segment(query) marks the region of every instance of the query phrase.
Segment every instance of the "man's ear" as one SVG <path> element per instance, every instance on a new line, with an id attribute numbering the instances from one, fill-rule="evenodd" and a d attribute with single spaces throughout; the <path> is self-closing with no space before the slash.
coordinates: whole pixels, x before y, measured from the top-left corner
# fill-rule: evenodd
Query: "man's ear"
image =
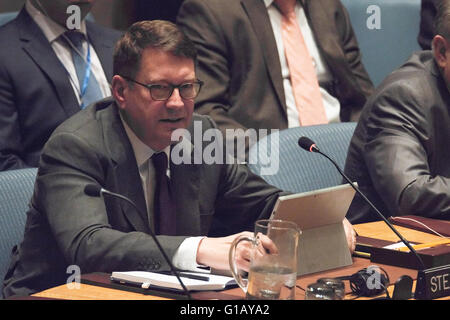
<path id="1" fill-rule="evenodd" d="M 440 68 L 445 68 L 447 65 L 448 61 L 447 57 L 450 53 L 448 44 L 447 40 L 443 37 L 439 35 L 437 35 L 433 38 L 432 43 L 432 48 L 435 59 Z"/>
<path id="2" fill-rule="evenodd" d="M 113 79 L 112 80 L 112 94 L 116 101 L 120 109 L 124 109 L 125 108 L 127 92 L 129 89 L 128 83 L 125 79 L 118 75 L 114 75 Z"/>

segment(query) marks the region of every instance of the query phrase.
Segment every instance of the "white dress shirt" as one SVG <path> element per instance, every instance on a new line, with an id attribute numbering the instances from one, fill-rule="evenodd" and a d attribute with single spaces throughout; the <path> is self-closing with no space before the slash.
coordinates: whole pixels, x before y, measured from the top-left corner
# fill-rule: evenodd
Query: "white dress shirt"
<path id="1" fill-rule="evenodd" d="M 282 37 L 282 15 L 274 3 L 274 0 L 263 0 L 266 6 L 275 38 L 281 65 L 281 71 L 283 80 L 283 84 L 287 107 L 288 123 L 288 127 L 296 127 L 300 125 L 298 111 L 296 106 L 290 78 L 289 69 L 285 55 Z M 330 81 L 333 79 L 324 61 L 321 56 L 313 35 L 312 31 L 309 25 L 303 7 L 297 2 L 295 9 L 298 23 L 305 41 L 306 45 L 313 60 L 313 64 L 317 75 L 318 81 Z M 329 122 L 340 122 L 340 104 L 338 100 L 327 92 L 324 88 L 320 88 L 320 90 L 326 114 Z"/>
<path id="2" fill-rule="evenodd" d="M 148 219 L 150 223 L 150 227 L 154 230 L 153 226 L 154 218 L 154 200 L 156 179 L 155 174 L 155 170 L 151 156 L 156 152 L 141 141 L 123 119 L 121 115 L 122 122 L 133 149 L 138 167 L 147 207 Z M 205 272 L 205 268 L 197 268 L 201 266 L 196 263 L 197 252 L 200 241 L 205 237 L 201 236 L 199 237 L 190 237 L 185 239 L 177 249 L 172 259 L 172 262 L 175 267 L 184 270 L 188 270 Z M 166 154 L 170 162 L 170 145 L 163 150 Z M 167 170 L 168 177 L 170 178 L 170 165 Z"/>
<path id="3" fill-rule="evenodd" d="M 66 69 L 71 84 L 78 101 L 81 105 L 79 82 L 73 62 L 71 50 L 61 36 L 61 35 L 68 30 L 66 29 L 45 15 L 34 7 L 29 0 L 25 3 L 25 8 L 32 18 L 42 31 L 49 42 L 56 55 Z M 91 64 L 91 69 L 92 75 L 94 75 L 100 87 L 103 97 L 111 96 L 110 86 L 107 80 L 98 57 L 93 46 L 90 46 Z M 79 31 L 86 36 L 86 25 L 84 19 L 81 23 Z M 83 42 L 84 49 L 87 50 L 88 42 Z"/>

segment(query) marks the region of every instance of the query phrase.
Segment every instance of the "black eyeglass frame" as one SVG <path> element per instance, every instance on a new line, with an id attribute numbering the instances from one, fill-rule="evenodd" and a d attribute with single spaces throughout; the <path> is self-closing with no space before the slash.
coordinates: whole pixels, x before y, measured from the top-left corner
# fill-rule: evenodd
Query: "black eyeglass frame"
<path id="1" fill-rule="evenodd" d="M 159 86 L 161 86 L 161 84 L 145 84 L 137 81 L 126 76 L 121 75 L 121 77 L 127 80 L 145 87 L 148 89 L 153 100 L 160 101 L 165 101 L 169 99 L 172 95 L 175 88 L 177 88 L 181 97 L 182 98 L 187 100 L 194 99 L 197 97 L 204 83 L 203 81 L 197 79 L 196 81 L 192 82 L 185 82 L 179 85 L 168 84 L 167 86 L 171 88 L 170 92 L 167 98 L 162 99 L 154 97 L 152 91 L 152 87 Z M 199 87 L 194 97 L 183 97 L 182 90 L 180 90 L 183 86 L 188 84 L 192 84 L 199 85 Z"/>

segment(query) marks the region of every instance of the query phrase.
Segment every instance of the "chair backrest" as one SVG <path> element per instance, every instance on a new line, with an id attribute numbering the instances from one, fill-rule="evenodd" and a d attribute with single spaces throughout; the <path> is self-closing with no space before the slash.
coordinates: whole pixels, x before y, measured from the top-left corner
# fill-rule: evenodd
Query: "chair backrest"
<path id="1" fill-rule="evenodd" d="M 331 124 L 292 128 L 280 131 L 278 137 L 273 134 L 264 137 L 251 147 L 249 155 L 248 165 L 251 171 L 261 176 L 269 183 L 283 190 L 290 191 L 296 193 L 310 191 L 342 184 L 342 178 L 332 163 L 319 154 L 307 152 L 298 146 L 298 139 L 302 136 L 306 136 L 313 140 L 322 151 L 327 154 L 343 168 L 345 161 L 350 141 L 357 123 L 349 122 L 351 123 L 337 123 Z M 272 174 L 264 174 L 262 169 L 267 165 L 269 159 L 275 159 L 278 153 L 279 168 Z"/>
<path id="2" fill-rule="evenodd" d="M 20 243 L 23 237 L 24 229 L 26 218 L 26 213 L 28 209 L 28 205 L 32 195 L 37 169 L 35 168 L 23 169 L 0 172 L 0 285 L 2 283 L 10 262 L 11 254 L 11 250 L 15 245 Z"/>
<path id="3" fill-rule="evenodd" d="M 17 16 L 18 12 L 7 12 L 5 13 L 0 13 L 0 26 L 1 26 L 12 20 Z"/>
<path id="4" fill-rule="evenodd" d="M 347 9 L 362 53 L 362 61 L 371 79 L 376 86 L 390 73 L 395 69 L 402 65 L 410 56 L 415 51 L 421 50 L 417 40 L 420 24 L 421 0 L 340 0 Z"/>

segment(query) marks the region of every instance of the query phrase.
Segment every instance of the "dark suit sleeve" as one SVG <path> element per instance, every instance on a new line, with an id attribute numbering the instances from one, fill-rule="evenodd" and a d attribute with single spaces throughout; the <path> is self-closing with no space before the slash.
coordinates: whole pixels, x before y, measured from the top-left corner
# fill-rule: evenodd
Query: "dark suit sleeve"
<path id="1" fill-rule="evenodd" d="M 260 177 L 250 172 L 246 165 L 238 164 L 233 165 L 228 165 L 224 166 L 216 206 L 216 221 L 222 219 L 220 226 L 226 225 L 225 229 L 221 230 L 220 235 L 224 236 L 242 231 L 253 231 L 254 227 L 254 222 L 259 219 L 268 219 L 277 200 L 281 192 L 280 190 L 268 184 Z"/>
<path id="2" fill-rule="evenodd" d="M 0 171 L 15 169 L 19 169 L 29 167 L 20 156 L 23 152 L 20 123 L 14 95 L 14 89 L 10 78 L 8 72 L 3 64 L 0 61 Z"/>
<path id="3" fill-rule="evenodd" d="M 186 34 L 194 43 L 198 51 L 198 59 L 197 72 L 198 78 L 205 83 L 199 95 L 196 99 L 196 112 L 211 116 L 216 122 L 220 129 L 232 128 L 236 128 L 246 129 L 243 125 L 228 115 L 228 111 L 232 104 L 229 93 L 230 77 L 230 72 L 229 67 L 232 58 L 227 50 L 227 44 L 218 19 L 213 12 L 208 6 L 207 1 L 202 1 L 195 0 L 191 1 L 185 1 L 181 7 L 176 21 Z"/>
<path id="4" fill-rule="evenodd" d="M 84 273 L 98 271 L 108 272 L 122 270 L 149 270 L 168 269 L 167 264 L 150 235 L 143 232 L 134 231 L 130 227 L 122 226 L 120 230 L 112 225 L 110 221 L 111 215 L 119 215 L 124 213 L 118 208 L 107 207 L 113 211 L 108 212 L 103 198 L 90 197 L 84 194 L 84 187 L 91 183 L 103 186 L 107 185 L 106 180 L 111 178 L 109 159 L 105 156 L 105 150 L 98 150 L 99 145 L 93 145 L 79 136 L 71 132 L 58 132 L 49 139 L 42 155 L 33 203 L 35 209 L 46 216 L 51 232 L 54 236 L 58 246 L 68 264 L 78 265 Z M 160 241 L 170 259 L 185 237 L 176 237 L 160 236 Z"/>
<path id="5" fill-rule="evenodd" d="M 253 231 L 254 227 L 254 222 L 259 219 L 268 219 L 279 196 L 284 194 L 288 194 L 264 181 L 260 176 L 253 174 L 245 164 L 237 164 L 234 160 L 224 160 L 225 164 L 220 165 L 220 173 L 219 184 L 217 188 L 217 197 L 215 201 L 215 210 L 214 221 L 208 236 L 226 236 L 243 231 Z M 217 128 L 212 120 L 210 119 L 213 128 Z"/>
<path id="6" fill-rule="evenodd" d="M 382 95 L 378 97 L 372 112 L 372 118 L 367 127 L 368 137 L 363 152 L 371 178 L 378 193 L 392 213 L 401 215 L 412 214 L 437 218 L 442 214 L 446 215 L 450 214 L 450 178 L 433 174 L 428 166 L 430 147 L 427 142 L 434 133 L 426 105 L 433 99 L 416 97 L 411 93 L 419 88 L 405 82 L 404 87 L 395 86 L 385 91 Z"/>
<path id="7" fill-rule="evenodd" d="M 347 63 L 353 76 L 354 81 L 357 83 L 353 87 L 358 89 L 362 97 L 354 98 L 353 105 L 350 106 L 351 111 L 349 119 L 341 119 L 345 121 L 358 121 L 362 108 L 366 102 L 367 98 L 371 96 L 374 90 L 373 85 L 367 72 L 362 62 L 362 58 L 357 39 L 353 29 L 349 15 L 345 7 L 338 0 L 338 9 L 335 15 L 337 30 L 339 32 L 342 50 Z"/>

